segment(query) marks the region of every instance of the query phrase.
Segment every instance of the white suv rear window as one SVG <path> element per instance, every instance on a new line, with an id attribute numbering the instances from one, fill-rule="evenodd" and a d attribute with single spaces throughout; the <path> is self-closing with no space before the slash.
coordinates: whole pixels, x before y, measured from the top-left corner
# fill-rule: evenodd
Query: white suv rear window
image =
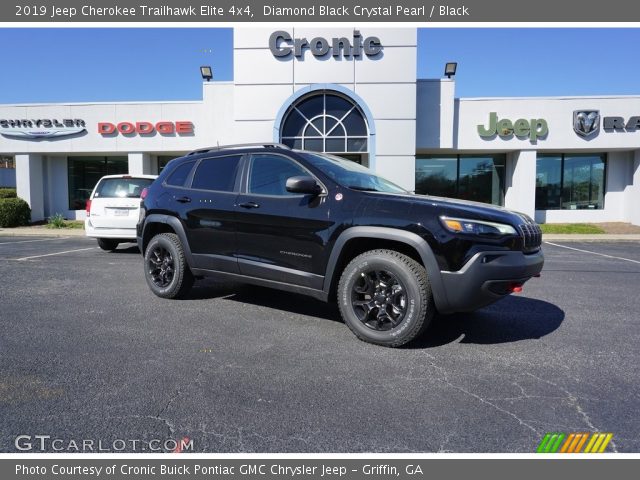
<path id="1" fill-rule="evenodd" d="M 141 193 L 144 188 L 149 186 L 153 181 L 153 179 L 139 178 L 111 178 L 101 180 L 95 191 L 94 198 L 139 198 Z"/>

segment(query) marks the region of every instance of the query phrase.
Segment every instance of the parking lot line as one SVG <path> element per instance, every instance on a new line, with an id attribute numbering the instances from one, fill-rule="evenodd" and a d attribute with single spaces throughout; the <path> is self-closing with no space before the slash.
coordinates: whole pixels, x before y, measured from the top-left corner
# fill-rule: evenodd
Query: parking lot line
<path id="1" fill-rule="evenodd" d="M 56 237 L 54 238 L 41 239 L 31 240 L 9 241 L 5 242 L 0 242 L 0 245 L 7 244 L 29 243 L 34 242 L 39 242 L 57 240 L 65 239 L 69 239 L 71 237 Z"/>
<path id="2" fill-rule="evenodd" d="M 546 244 L 559 247 L 584 253 L 588 253 L 608 258 L 621 260 L 630 262 L 640 264 L 640 261 L 623 257 L 621 257 L 600 253 L 568 246 L 558 244 L 550 242 L 544 242 Z"/>
<path id="3" fill-rule="evenodd" d="M 91 250 L 99 248 L 97 247 L 90 247 L 88 248 L 78 249 L 52 253 L 40 255 L 37 255 L 25 257 L 13 259 L 13 260 L 22 261 L 38 258 L 58 255 L 62 255 L 62 254 Z"/>

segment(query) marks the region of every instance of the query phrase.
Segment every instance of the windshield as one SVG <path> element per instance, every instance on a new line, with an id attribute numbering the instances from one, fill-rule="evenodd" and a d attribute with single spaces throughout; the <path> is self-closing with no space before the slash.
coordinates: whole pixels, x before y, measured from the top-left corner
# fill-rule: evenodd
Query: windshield
<path id="1" fill-rule="evenodd" d="M 408 191 L 398 186 L 386 179 L 376 174 L 371 170 L 353 161 L 331 155 L 302 152 L 298 152 L 308 161 L 342 186 L 363 191 L 373 191 L 391 193 L 408 193 Z"/>

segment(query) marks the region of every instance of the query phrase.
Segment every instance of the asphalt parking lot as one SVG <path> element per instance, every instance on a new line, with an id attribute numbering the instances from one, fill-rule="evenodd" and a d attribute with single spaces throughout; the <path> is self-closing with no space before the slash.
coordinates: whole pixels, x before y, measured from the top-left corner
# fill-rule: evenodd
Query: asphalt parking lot
<path id="1" fill-rule="evenodd" d="M 613 432 L 609 451 L 640 452 L 640 289 L 640 243 L 545 243 L 546 265 L 541 278 L 529 281 L 523 292 L 475 313 L 438 318 L 421 341 L 403 349 L 388 349 L 359 342 L 340 320 L 336 309 L 308 298 L 251 286 L 218 284 L 211 281 L 197 283 L 189 299 L 178 301 L 158 299 L 146 287 L 138 249 L 121 247 L 114 253 L 99 251 L 94 241 L 80 237 L 64 239 L 0 237 L 0 452 L 15 452 L 17 435 L 51 435 L 66 452 L 69 442 L 90 439 L 112 445 L 115 439 L 137 440 L 190 438 L 195 451 L 222 452 L 533 452 L 545 432 Z"/>

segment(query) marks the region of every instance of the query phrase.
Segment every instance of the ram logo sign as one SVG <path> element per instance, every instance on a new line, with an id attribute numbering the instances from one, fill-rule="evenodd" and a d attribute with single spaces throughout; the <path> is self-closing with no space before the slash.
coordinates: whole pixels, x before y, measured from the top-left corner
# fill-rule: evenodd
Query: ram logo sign
<path id="1" fill-rule="evenodd" d="M 573 112 L 573 127 L 575 132 L 582 137 L 587 138 L 597 135 L 600 129 L 600 114 L 599 110 L 578 110 Z"/>

